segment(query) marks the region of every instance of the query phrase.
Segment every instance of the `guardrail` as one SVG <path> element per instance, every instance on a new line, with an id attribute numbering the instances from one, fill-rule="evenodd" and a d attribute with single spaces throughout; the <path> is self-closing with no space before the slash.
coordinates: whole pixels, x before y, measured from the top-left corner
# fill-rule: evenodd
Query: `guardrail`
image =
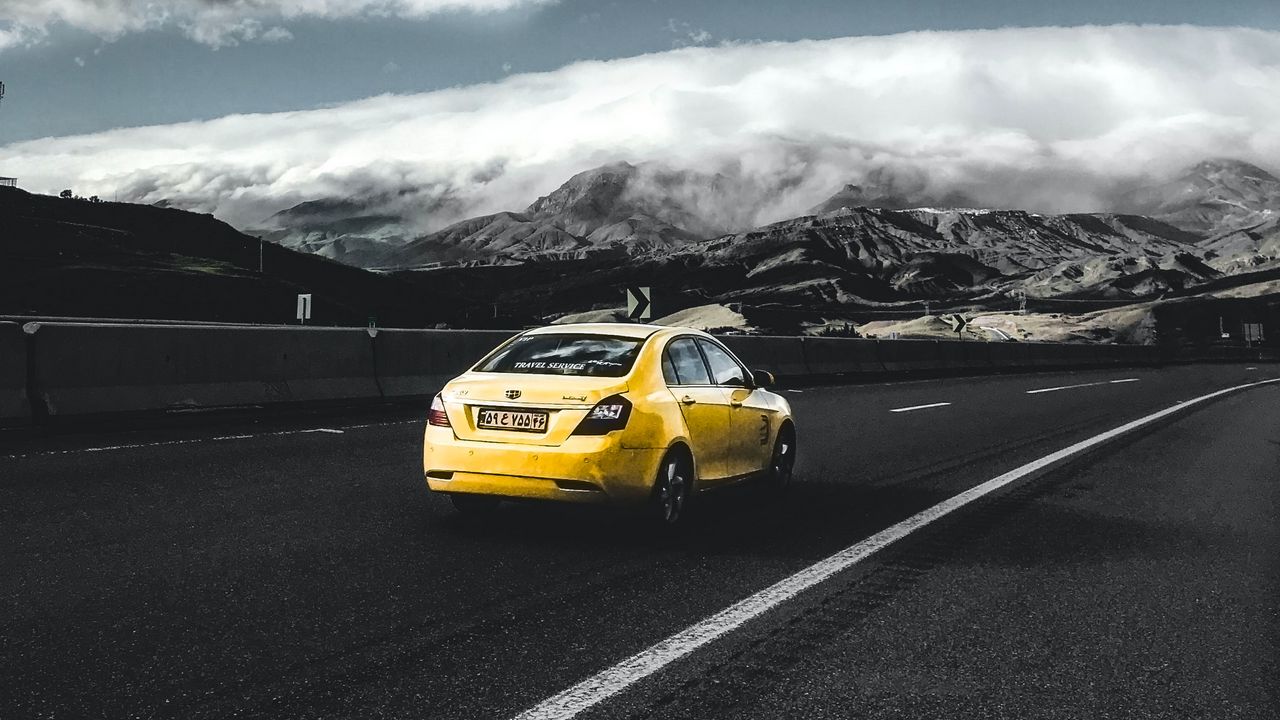
<path id="1" fill-rule="evenodd" d="M 16 425 L 135 412 L 330 401 L 341 402 L 426 397 L 510 335 L 512 331 L 426 330 L 367 330 L 360 328 L 325 328 L 37 322 L 24 325 L 0 321 L 0 424 Z M 721 339 L 750 366 L 768 369 L 784 380 L 815 377 L 897 374 L 977 374 L 996 371 L 1148 365 L 1204 361 L 1280 361 L 1277 349 L 1213 348 L 1177 352 L 1152 346 L 1087 345 L 763 336 L 726 336 Z"/>

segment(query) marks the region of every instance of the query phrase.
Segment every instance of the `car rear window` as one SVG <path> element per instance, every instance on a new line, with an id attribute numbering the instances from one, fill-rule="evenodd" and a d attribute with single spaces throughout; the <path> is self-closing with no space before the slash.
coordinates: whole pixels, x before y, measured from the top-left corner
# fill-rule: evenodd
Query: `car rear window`
<path id="1" fill-rule="evenodd" d="M 616 377 L 626 375 L 633 366 L 644 339 L 574 334 L 536 334 L 519 337 L 484 360 L 476 367 L 476 371 L 505 373 Z"/>

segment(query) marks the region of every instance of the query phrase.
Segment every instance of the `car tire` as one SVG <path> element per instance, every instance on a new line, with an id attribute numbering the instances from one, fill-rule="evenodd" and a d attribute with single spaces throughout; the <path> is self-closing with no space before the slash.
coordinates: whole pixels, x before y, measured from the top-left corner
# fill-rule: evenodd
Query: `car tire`
<path id="1" fill-rule="evenodd" d="M 500 502 L 499 498 L 487 495 L 465 494 L 451 494 L 450 499 L 455 509 L 464 515 L 479 516 L 490 514 L 496 509 Z"/>
<path id="2" fill-rule="evenodd" d="M 692 463 L 686 453 L 673 450 L 666 455 L 660 465 L 653 492 L 653 506 L 654 514 L 660 525 L 667 527 L 676 527 L 687 523 L 690 502 L 693 492 L 693 474 Z"/>
<path id="3" fill-rule="evenodd" d="M 774 447 L 768 472 L 768 485 L 773 494 L 780 495 L 785 494 L 792 484 L 796 454 L 796 433 L 793 425 L 785 423 L 779 431 Z"/>

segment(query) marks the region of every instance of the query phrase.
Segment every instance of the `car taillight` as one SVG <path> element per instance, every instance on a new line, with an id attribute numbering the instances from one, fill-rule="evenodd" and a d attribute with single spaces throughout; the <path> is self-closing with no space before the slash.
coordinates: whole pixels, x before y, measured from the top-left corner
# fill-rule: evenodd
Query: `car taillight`
<path id="1" fill-rule="evenodd" d="M 632 403 L 620 395 L 614 395 L 599 402 L 580 423 L 573 433 L 577 435 L 602 435 L 612 431 L 625 428 L 632 409 Z"/>
<path id="2" fill-rule="evenodd" d="M 428 424 L 434 426 L 449 427 L 450 423 L 442 399 L 440 395 L 436 395 L 431 404 L 428 414 Z"/>

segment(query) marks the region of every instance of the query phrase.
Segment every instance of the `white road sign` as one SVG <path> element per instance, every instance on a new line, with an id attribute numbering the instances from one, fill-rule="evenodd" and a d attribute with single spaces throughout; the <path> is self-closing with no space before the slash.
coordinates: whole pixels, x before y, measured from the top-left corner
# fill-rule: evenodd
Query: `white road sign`
<path id="1" fill-rule="evenodd" d="M 297 299 L 297 312 L 296 317 L 300 323 L 305 324 L 305 321 L 311 319 L 312 311 L 312 294 L 298 294 Z"/>

